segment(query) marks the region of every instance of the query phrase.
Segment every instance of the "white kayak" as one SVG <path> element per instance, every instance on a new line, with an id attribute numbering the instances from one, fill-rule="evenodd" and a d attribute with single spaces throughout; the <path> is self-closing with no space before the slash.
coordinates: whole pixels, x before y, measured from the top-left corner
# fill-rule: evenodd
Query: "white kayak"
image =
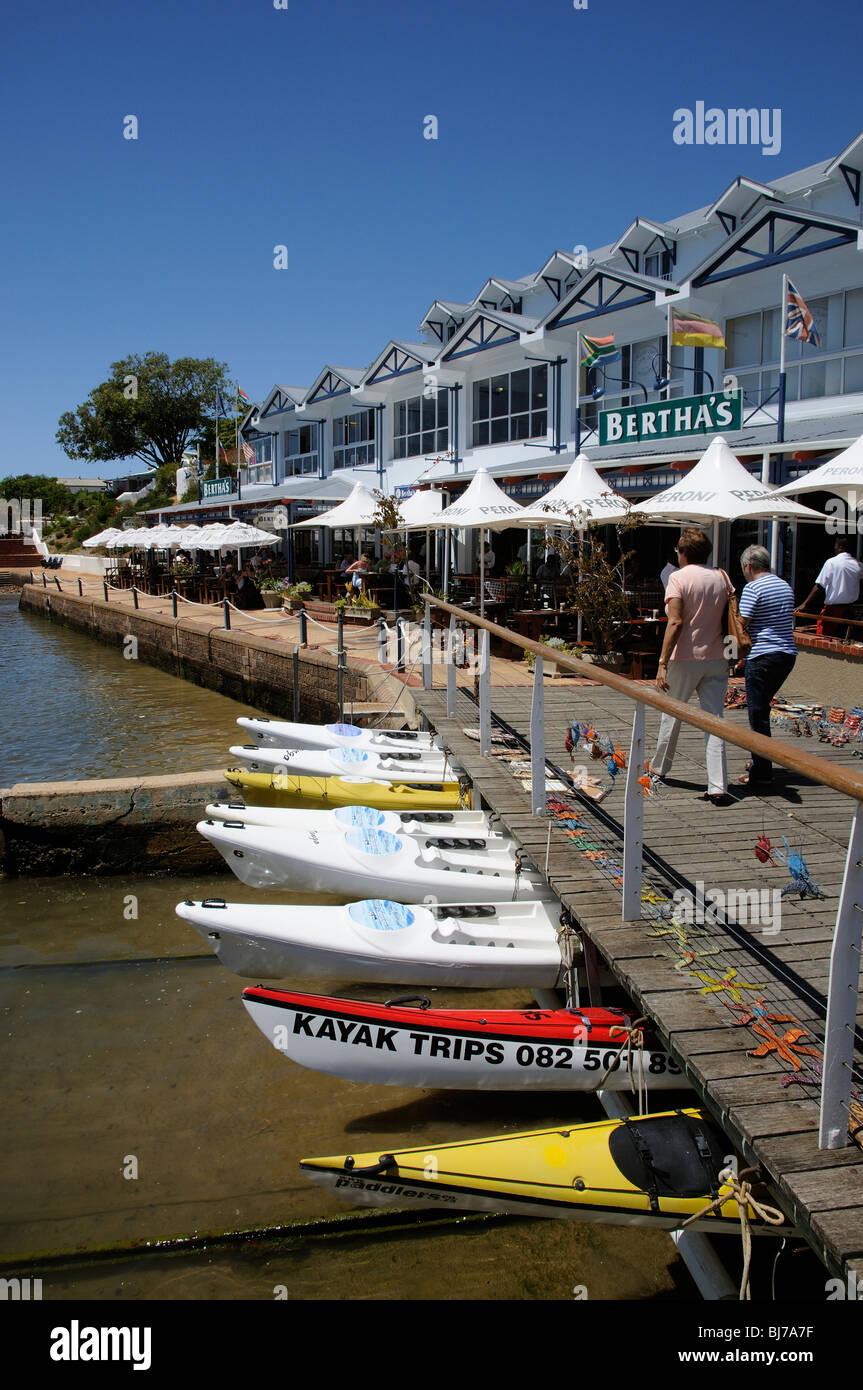
<path id="1" fill-rule="evenodd" d="M 628 1039 L 632 1020 L 622 1009 L 490 1010 L 483 1008 L 446 1010 L 429 1007 L 429 997 L 398 998 L 378 1004 L 257 986 L 243 989 L 243 1002 L 250 1016 L 274 1047 L 299 1065 L 350 1080 L 380 1085 L 511 1090 L 535 1087 L 546 1090 L 584 1091 L 629 1089 L 636 1077 L 653 1089 L 679 1089 L 686 1084 L 674 1059 L 650 1036 L 639 1033 L 630 1047 Z"/>
<path id="2" fill-rule="evenodd" d="M 442 742 L 430 734 L 413 730 L 392 730 L 360 727 L 346 723 L 335 723 L 316 725 L 297 722 L 272 720 L 262 717 L 242 717 L 236 721 L 260 747 L 319 749 L 342 747 L 374 752 L 385 751 L 429 751 L 442 748 Z"/>
<path id="3" fill-rule="evenodd" d="M 364 805 L 347 806 L 329 810 L 308 809 L 269 806 L 248 806 L 242 801 L 229 801 L 209 804 L 206 808 L 207 819 L 224 822 L 241 822 L 248 825 L 268 826 L 288 834 L 312 830 L 333 832 L 358 827 L 376 829 L 389 832 L 463 837 L 467 835 L 481 836 L 501 827 L 494 814 L 478 811 L 385 811 Z"/>
<path id="4" fill-rule="evenodd" d="M 282 828 L 233 820 L 199 822 L 196 829 L 220 852 L 239 880 L 252 888 L 287 888 L 350 898 L 370 896 L 384 888 L 391 897 L 407 903 L 430 897 L 441 902 L 507 901 L 519 897 L 548 898 L 549 891 L 541 875 L 532 869 L 521 869 L 514 840 L 499 831 L 453 835 L 446 826 L 422 826 L 416 830 L 402 829 L 397 833 L 366 826 L 320 830 L 313 828 L 286 834 Z"/>
<path id="5" fill-rule="evenodd" d="M 500 988 L 515 986 L 556 987 L 564 977 L 557 940 L 561 909 L 558 901 L 437 906 L 405 905 L 388 900 L 368 900 L 341 906 L 289 906 L 225 903 L 221 898 L 179 903 L 175 912 L 199 931 L 229 970 L 252 979 L 335 980 L 430 986 L 437 985 Z"/>
<path id="6" fill-rule="evenodd" d="M 334 777 L 360 777 L 392 782 L 408 782 L 412 784 L 436 784 L 457 780 L 461 769 L 439 750 L 421 751 L 398 750 L 374 752 L 351 748 L 302 749 L 298 748 L 266 748 L 251 745 L 230 747 L 231 755 L 244 763 L 250 771 L 281 772 L 291 776 Z"/>

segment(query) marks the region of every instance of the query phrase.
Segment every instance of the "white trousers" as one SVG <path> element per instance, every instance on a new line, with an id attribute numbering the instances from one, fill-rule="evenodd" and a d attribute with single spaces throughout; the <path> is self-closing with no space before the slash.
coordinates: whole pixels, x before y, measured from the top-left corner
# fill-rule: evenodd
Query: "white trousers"
<path id="1" fill-rule="evenodd" d="M 701 708 L 706 712 L 722 717 L 729 676 L 728 660 L 723 659 L 706 661 L 688 660 L 672 660 L 667 669 L 668 693 L 674 698 L 688 703 L 693 693 L 697 692 Z M 652 771 L 665 776 L 672 766 L 682 721 L 666 714 L 662 715 L 656 749 L 651 765 Z M 724 740 L 714 735 L 705 734 L 708 784 L 708 794 L 724 794 L 727 790 L 726 750 Z"/>

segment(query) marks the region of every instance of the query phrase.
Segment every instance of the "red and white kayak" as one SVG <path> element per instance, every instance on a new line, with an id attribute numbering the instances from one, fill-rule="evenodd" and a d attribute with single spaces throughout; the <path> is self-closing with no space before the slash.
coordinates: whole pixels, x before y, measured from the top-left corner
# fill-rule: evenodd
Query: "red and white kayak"
<path id="1" fill-rule="evenodd" d="M 529 1087 L 568 1091 L 593 1091 L 610 1067 L 603 1089 L 615 1090 L 630 1088 L 630 1056 L 625 1044 L 631 1020 L 622 1009 L 541 1010 L 429 1009 L 427 998 L 414 1008 L 404 1001 L 376 1004 L 258 986 L 244 989 L 242 999 L 253 1020 L 279 1051 L 302 1066 L 354 1081 L 434 1088 L 513 1090 Z M 635 1080 L 642 1076 L 649 1089 L 678 1089 L 687 1085 L 673 1057 L 648 1037 L 644 1050 L 631 1052 Z"/>

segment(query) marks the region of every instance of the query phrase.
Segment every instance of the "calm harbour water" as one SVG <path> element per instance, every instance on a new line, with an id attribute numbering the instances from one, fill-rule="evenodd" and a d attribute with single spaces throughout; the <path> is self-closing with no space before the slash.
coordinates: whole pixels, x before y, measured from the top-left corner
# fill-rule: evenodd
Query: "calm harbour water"
<path id="1" fill-rule="evenodd" d="M 598 1106 L 588 1097 L 420 1091 L 347 1082 L 297 1067 L 273 1050 L 247 1016 L 240 997 L 246 983 L 222 968 L 204 940 L 172 910 L 179 898 L 218 895 L 238 902 L 253 896 L 228 874 L 206 878 L 0 879 L 0 1005 L 6 1054 L 3 1134 L 0 1140 L 0 1261 L 42 1252 L 77 1252 L 198 1233 L 319 1223 L 351 1210 L 299 1174 L 298 1160 L 307 1155 L 437 1142 L 598 1118 Z M 555 1221 L 460 1220 L 430 1227 L 406 1217 L 400 1229 L 310 1240 L 295 1236 L 232 1253 L 213 1250 L 175 1257 L 149 1255 L 108 1264 L 80 1261 L 44 1277 L 43 1298 L 109 1300 L 272 1299 L 278 1285 L 293 1299 L 572 1299 L 574 1286 L 586 1286 L 590 1299 L 691 1299 L 695 1292 L 669 1238 L 659 1233 Z M 70 630 L 17 612 L 17 596 L 0 598 L 0 702 L 6 718 L 0 784 L 219 766 L 244 707 L 137 662 Z M 434 990 L 436 1005 L 518 1007 L 533 1003 L 528 991 L 493 992 Z M 306 989 L 377 1000 L 394 991 L 324 979 Z M 133 1182 L 124 1172 L 131 1154 L 139 1167 Z M 268 901 L 296 902 L 296 894 L 267 894 Z"/>
<path id="2" fill-rule="evenodd" d="M 47 781 L 154 774 L 219 767 L 228 761 L 227 749 L 238 740 L 237 717 L 259 711 L 144 664 L 69 628 L 18 610 L 18 595 L 0 594 L 0 709 L 3 713 L 3 739 L 0 748 L 0 787 L 20 781 Z"/>

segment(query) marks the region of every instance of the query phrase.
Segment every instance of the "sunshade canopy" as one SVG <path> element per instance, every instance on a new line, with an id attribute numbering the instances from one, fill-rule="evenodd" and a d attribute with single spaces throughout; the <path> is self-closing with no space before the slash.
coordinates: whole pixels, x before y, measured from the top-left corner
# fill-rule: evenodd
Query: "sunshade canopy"
<path id="1" fill-rule="evenodd" d="M 367 528 L 375 525 L 375 518 L 378 512 L 378 503 L 373 493 L 361 483 L 357 483 L 344 501 L 330 510 L 317 516 L 293 524 L 292 529 L 311 529 L 323 527 L 329 529 L 346 529 Z"/>
<path id="2" fill-rule="evenodd" d="M 848 498 L 850 492 L 863 497 L 863 434 L 832 459 L 802 477 L 787 484 L 778 490 L 779 495 L 815 491 L 827 491 Z"/>
<path id="3" fill-rule="evenodd" d="M 518 524 L 524 509 L 512 500 L 500 489 L 486 469 L 478 469 L 463 495 L 438 515 L 437 519 L 430 524 L 430 529 L 441 527 L 455 529 L 470 528 L 483 528 L 499 531 Z"/>
<path id="4" fill-rule="evenodd" d="M 400 530 L 421 530 L 434 529 L 443 509 L 443 495 L 436 490 L 426 489 L 414 493 L 411 497 L 401 504 L 399 509 L 403 520 Z"/>
<path id="5" fill-rule="evenodd" d="M 630 509 L 624 499 L 606 485 L 586 455 L 582 452 L 574 460 L 560 481 L 539 501 L 523 509 L 515 524 L 520 526 L 557 525 L 570 525 L 569 512 L 585 512 L 587 521 L 614 521 L 628 514 Z"/>
<path id="6" fill-rule="evenodd" d="M 735 456 L 722 436 L 716 436 L 698 462 L 683 480 L 646 501 L 638 503 L 638 512 L 647 519 L 721 521 L 745 518 L 809 518 L 825 520 L 822 514 L 780 495 L 777 489 L 767 487 L 749 473 Z"/>

